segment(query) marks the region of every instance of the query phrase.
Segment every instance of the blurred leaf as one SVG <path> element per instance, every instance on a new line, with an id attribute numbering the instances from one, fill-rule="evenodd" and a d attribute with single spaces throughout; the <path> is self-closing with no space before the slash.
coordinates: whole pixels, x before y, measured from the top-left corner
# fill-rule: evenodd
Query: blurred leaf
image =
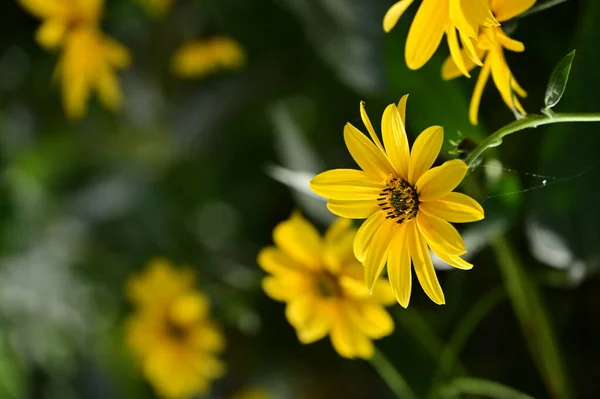
<path id="1" fill-rule="evenodd" d="M 562 97 L 566 89 L 571 68 L 575 54 L 575 50 L 573 50 L 562 59 L 556 66 L 552 73 L 547 85 L 544 102 L 547 110 L 558 104 Z"/>
<path id="2" fill-rule="evenodd" d="M 0 398 L 23 398 L 25 394 L 25 378 L 22 370 L 15 357 L 11 351 L 6 341 L 6 337 L 4 335 L 0 335 Z"/>
<path id="3" fill-rule="evenodd" d="M 443 398 L 451 398 L 462 397 L 462 395 L 480 395 L 486 397 L 498 399 L 533 399 L 533 397 L 497 382 L 482 379 L 466 377 L 461 377 L 452 381 L 440 389 L 440 396 Z"/>

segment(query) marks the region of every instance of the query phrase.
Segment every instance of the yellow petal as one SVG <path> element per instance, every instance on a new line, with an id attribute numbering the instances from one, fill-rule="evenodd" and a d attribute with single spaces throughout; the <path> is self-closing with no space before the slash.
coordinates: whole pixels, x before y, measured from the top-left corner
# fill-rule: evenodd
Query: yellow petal
<path id="1" fill-rule="evenodd" d="M 512 39 L 505 34 L 501 29 L 498 29 L 498 33 L 496 35 L 496 40 L 505 48 L 511 51 L 516 52 L 523 52 L 525 49 L 524 45 L 522 42 Z"/>
<path id="2" fill-rule="evenodd" d="M 535 4 L 536 0 L 490 0 L 490 6 L 492 10 L 493 10 L 497 20 L 501 22 L 506 21 L 513 18 L 526 11 Z"/>
<path id="3" fill-rule="evenodd" d="M 489 55 L 491 64 L 491 72 L 494 83 L 500 93 L 502 98 L 507 106 L 512 110 L 513 103 L 513 99 L 511 98 L 512 90 L 514 82 L 514 78 L 506 62 L 502 49 L 498 48 L 493 50 Z M 522 114 L 527 114 L 515 95 L 514 100 L 514 107 Z"/>
<path id="4" fill-rule="evenodd" d="M 110 37 L 105 36 L 103 39 L 103 43 L 105 51 L 105 55 L 107 60 L 113 67 L 118 68 L 123 68 L 127 66 L 131 63 L 131 56 L 129 50 L 119 42 Z"/>
<path id="5" fill-rule="evenodd" d="M 307 321 L 303 325 L 301 329 L 297 329 L 297 334 L 301 343 L 308 344 L 316 341 L 325 337 L 330 330 L 331 326 L 330 317 L 331 319 L 331 310 L 327 303 L 322 302 L 315 305 L 314 310 Z"/>
<path id="6" fill-rule="evenodd" d="M 424 212 L 419 212 L 416 219 L 417 221 L 418 229 L 426 240 L 428 245 L 437 253 L 443 253 L 455 255 L 460 255 L 466 253 L 466 250 L 462 238 L 458 232 L 450 223 L 438 218 L 427 216 Z"/>
<path id="7" fill-rule="evenodd" d="M 316 229 L 305 219 L 298 213 L 294 213 L 289 219 L 281 223 L 274 229 L 273 236 L 274 241 L 280 249 L 293 259 L 302 264 L 314 269 L 319 269 L 321 264 L 322 245 L 320 236 Z"/>
<path id="8" fill-rule="evenodd" d="M 376 200 L 384 186 L 383 182 L 378 182 L 364 172 L 359 170 L 347 169 L 336 169 L 321 173 L 314 177 L 310 183 L 311 189 L 317 194 L 330 199 L 347 200 Z"/>
<path id="9" fill-rule="evenodd" d="M 297 329 L 301 329 L 309 320 L 311 316 L 315 313 L 316 301 L 314 295 L 305 295 L 300 297 L 292 299 L 287 305 L 285 311 L 286 317 L 292 326 Z"/>
<path id="10" fill-rule="evenodd" d="M 357 231 L 352 226 L 352 221 L 348 219 L 343 219 L 339 218 L 333 223 L 328 230 L 325 237 L 325 242 L 323 258 L 327 269 L 333 273 L 338 274 L 343 266 L 350 261 L 354 259 L 353 250 L 353 241 Z"/>
<path id="11" fill-rule="evenodd" d="M 304 273 L 311 269 L 291 258 L 278 248 L 271 246 L 261 250 L 257 258 L 257 262 L 262 269 L 269 273 L 276 275 L 299 273 Z"/>
<path id="12" fill-rule="evenodd" d="M 43 19 L 60 16 L 66 16 L 68 13 L 68 5 L 63 2 L 44 0 L 19 0 L 20 5 L 30 13 L 38 18 Z"/>
<path id="13" fill-rule="evenodd" d="M 419 210 L 428 215 L 446 220 L 453 223 L 465 223 L 477 221 L 484 218 L 484 211 L 480 204 L 469 196 L 461 193 L 452 192 L 438 200 L 430 202 L 424 202 L 419 205 Z"/>
<path id="14" fill-rule="evenodd" d="M 478 112 L 483 91 L 488 80 L 490 75 L 491 69 L 491 62 L 487 59 L 486 59 L 483 67 L 478 77 L 473 93 L 470 104 L 469 111 L 469 117 L 470 121 L 473 125 L 477 125 L 478 121 Z"/>
<path id="15" fill-rule="evenodd" d="M 423 174 L 430 169 L 438 156 L 443 142 L 443 128 L 439 126 L 431 126 L 423 131 L 414 142 L 410 156 L 410 160 L 408 178 L 408 182 L 413 185 L 414 185 Z"/>
<path id="16" fill-rule="evenodd" d="M 376 212 L 368 218 L 361 226 L 358 231 L 355 238 L 353 247 L 355 256 L 360 262 L 364 262 L 366 258 L 368 249 L 374 234 L 382 223 L 386 220 L 382 212 Z"/>
<path id="17" fill-rule="evenodd" d="M 394 323 L 391 317 L 384 307 L 378 304 L 360 303 L 355 303 L 351 304 L 348 304 L 347 311 L 350 321 L 355 325 L 367 336 L 372 339 L 378 339 L 386 336 L 392 333 L 394 329 Z"/>
<path id="18" fill-rule="evenodd" d="M 454 61 L 455 65 L 462 74 L 470 78 L 470 75 L 467 68 L 465 64 L 465 60 L 462 53 L 458 43 L 458 39 L 456 29 L 452 24 L 448 24 L 446 31 L 446 35 L 451 55 L 451 57 Z"/>
<path id="19" fill-rule="evenodd" d="M 445 300 L 444 295 L 436 275 L 427 246 L 424 239 L 422 239 L 417 227 L 417 223 L 411 223 L 407 231 L 408 245 L 409 251 L 415 270 L 419 282 L 425 292 L 434 303 L 439 304 L 444 304 Z"/>
<path id="20" fill-rule="evenodd" d="M 382 223 L 373 236 L 368 248 L 366 258 L 364 262 L 365 270 L 365 283 L 370 292 L 372 292 L 375 283 L 379 277 L 384 267 L 387 260 L 387 254 L 389 245 L 395 231 L 395 223 L 389 220 Z"/>
<path id="21" fill-rule="evenodd" d="M 300 292 L 300 289 L 293 289 L 300 286 L 291 285 L 288 281 L 271 276 L 268 276 L 263 279 L 261 284 L 264 292 L 271 298 L 278 301 L 287 301 L 295 299 Z"/>
<path id="22" fill-rule="evenodd" d="M 459 31 L 460 37 L 464 48 L 463 56 L 465 60 L 466 67 L 470 70 L 470 65 L 468 61 L 469 60 L 474 64 L 479 66 L 483 66 L 481 59 L 483 55 L 483 51 L 475 48 L 473 43 L 473 39 L 463 33 Z"/>
<path id="23" fill-rule="evenodd" d="M 44 22 L 38 30 L 36 34 L 36 41 L 43 47 L 50 50 L 56 49 L 62 42 L 67 29 L 67 25 L 65 21 L 61 19 L 54 18 L 48 20 Z"/>
<path id="24" fill-rule="evenodd" d="M 334 245 L 345 238 L 349 233 L 354 232 L 354 229 L 352 228 L 353 224 L 351 220 L 342 218 L 337 218 L 329 227 L 326 232 L 324 238 L 326 246 L 330 245 Z"/>
<path id="25" fill-rule="evenodd" d="M 408 96 L 408 94 L 404 94 L 406 95 L 402 96 L 399 102 L 397 107 L 400 114 L 401 119 L 404 126 L 406 127 L 406 108 Z"/>
<path id="26" fill-rule="evenodd" d="M 399 19 L 410 5 L 412 4 L 413 0 L 400 0 L 391 7 L 390 8 L 385 15 L 383 21 L 383 28 L 385 32 L 391 31 L 397 23 Z"/>
<path id="27" fill-rule="evenodd" d="M 209 301 L 205 296 L 199 293 L 191 293 L 182 295 L 173 302 L 169 310 L 169 317 L 172 322 L 182 327 L 189 326 L 204 318 L 208 314 L 209 306 Z"/>
<path id="28" fill-rule="evenodd" d="M 456 268 L 464 270 L 468 270 L 472 269 L 473 265 L 459 257 L 460 256 L 446 254 L 442 253 L 437 253 L 436 251 L 436 255 L 443 261 Z"/>
<path id="29" fill-rule="evenodd" d="M 364 219 L 369 217 L 370 215 L 378 210 L 378 206 L 376 201 L 371 199 L 369 200 L 340 200 L 330 199 L 327 203 L 327 208 L 334 214 L 341 217 L 352 219 Z"/>
<path id="30" fill-rule="evenodd" d="M 498 22 L 494 17 L 489 5 L 489 0 L 459 0 L 460 4 L 459 9 L 457 14 L 462 14 L 462 18 L 458 18 L 459 21 L 465 21 L 468 27 L 463 25 L 456 27 L 459 29 L 465 31 L 465 33 L 472 37 L 477 37 L 471 33 L 477 34 L 479 26 L 485 26 L 490 27 L 499 26 Z"/>
<path id="31" fill-rule="evenodd" d="M 360 112 L 363 123 L 368 131 L 371 138 L 378 148 L 382 151 L 384 151 L 384 149 L 372 125 L 367 113 L 366 113 L 364 101 L 360 101 Z"/>
<path id="32" fill-rule="evenodd" d="M 458 68 L 455 61 L 452 56 L 448 56 L 444 62 L 442 68 L 442 77 L 444 80 L 448 80 L 456 78 L 456 77 L 463 76 L 463 72 Z M 470 56 L 468 50 L 463 48 L 461 54 L 466 70 L 470 71 L 474 68 L 476 64 Z M 477 54 L 483 54 L 483 52 L 479 49 Z"/>
<path id="33" fill-rule="evenodd" d="M 348 358 L 355 358 L 357 357 L 367 359 L 373 355 L 374 349 L 373 345 L 370 339 L 351 321 L 343 304 L 338 304 L 335 309 L 334 320 L 331 330 L 331 341 L 336 351 L 342 356 Z"/>
<path id="34" fill-rule="evenodd" d="M 195 347 L 200 348 L 206 351 L 216 353 L 221 352 L 225 346 L 225 341 L 222 333 L 219 329 L 212 325 L 203 324 L 194 328 L 191 333 L 192 334 L 191 339 Z"/>
<path id="35" fill-rule="evenodd" d="M 96 77 L 96 86 L 100 100 L 106 108 L 114 111 L 119 109 L 122 107 L 123 99 L 122 93 L 119 84 L 115 75 L 112 71 L 107 69 Z"/>
<path id="36" fill-rule="evenodd" d="M 385 306 L 389 306 L 393 304 L 397 301 L 392 288 L 388 281 L 383 279 L 379 279 L 375 284 L 373 291 L 370 295 L 372 299 Z M 364 281 L 362 285 L 364 286 Z"/>
<path id="37" fill-rule="evenodd" d="M 446 162 L 440 166 L 432 168 L 426 172 L 417 180 L 416 187 L 419 194 L 419 201 L 424 202 L 436 200 L 442 198 L 457 187 L 463 179 L 468 169 L 467 165 L 461 160 L 451 160 Z"/>
<path id="38" fill-rule="evenodd" d="M 405 51 L 405 55 L 407 66 L 411 69 L 418 69 L 424 65 L 431 57 L 439 46 L 444 33 L 448 16 L 448 2 L 435 0 L 423 0 L 409 30 Z"/>
<path id="39" fill-rule="evenodd" d="M 407 230 L 409 225 L 414 223 L 414 221 L 409 221 L 399 226 L 390 245 L 388 256 L 388 262 L 387 266 L 389 281 L 394 293 L 396 299 L 405 309 L 409 305 L 412 285 L 411 266 L 407 240 Z"/>
<path id="40" fill-rule="evenodd" d="M 366 173 L 377 179 L 386 179 L 388 175 L 392 174 L 394 170 L 390 164 L 384 153 L 363 134 L 351 124 L 347 123 L 344 129 L 344 137 L 347 148 L 355 161 Z"/>
<path id="41" fill-rule="evenodd" d="M 404 125 L 397 107 L 391 103 L 385 110 L 382 117 L 382 131 L 383 139 L 388 158 L 395 170 L 397 175 L 403 179 L 408 178 L 409 150 L 409 146 Z"/>

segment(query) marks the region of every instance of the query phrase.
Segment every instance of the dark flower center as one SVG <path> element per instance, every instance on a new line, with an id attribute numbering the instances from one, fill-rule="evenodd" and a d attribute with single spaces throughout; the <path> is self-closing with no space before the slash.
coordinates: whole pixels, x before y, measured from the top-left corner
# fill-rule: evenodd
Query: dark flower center
<path id="1" fill-rule="evenodd" d="M 407 182 L 395 177 L 393 177 L 386 182 L 386 187 L 380 193 L 378 199 L 378 204 L 380 208 L 385 214 L 386 219 L 393 219 L 399 224 L 412 219 L 416 217 L 418 210 L 419 201 L 416 189 Z"/>
<path id="2" fill-rule="evenodd" d="M 339 285 L 338 279 L 330 273 L 325 272 L 317 276 L 316 283 L 319 293 L 324 297 L 337 297 L 341 296 L 341 288 Z"/>

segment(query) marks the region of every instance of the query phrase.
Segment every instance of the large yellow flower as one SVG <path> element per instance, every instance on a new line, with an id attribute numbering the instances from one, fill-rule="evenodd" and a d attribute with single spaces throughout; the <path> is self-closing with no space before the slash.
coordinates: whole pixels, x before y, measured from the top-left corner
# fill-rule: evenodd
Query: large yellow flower
<path id="1" fill-rule="evenodd" d="M 505 104 L 511 109 L 515 108 L 522 114 L 526 114 L 516 95 L 512 96 L 512 92 L 521 97 L 526 97 L 527 94 L 517 82 L 509 68 L 504 55 L 504 49 L 516 52 L 524 51 L 523 43 L 509 38 L 499 26 L 492 28 L 483 28 L 477 41 L 473 43 L 479 58 L 484 59 L 483 66 L 476 83 L 470 104 L 469 117 L 472 124 L 478 124 L 478 111 L 484 88 L 491 74 L 495 85 L 500 93 Z M 502 22 L 513 18 L 533 6 L 536 0 L 489 0 L 491 9 L 496 19 Z M 458 67 L 455 57 L 449 57 L 445 62 L 442 68 L 442 76 L 445 80 L 456 78 L 462 74 L 462 68 L 469 70 L 475 68 L 475 63 L 470 59 L 467 47 L 462 50 L 462 67 Z"/>
<path id="2" fill-rule="evenodd" d="M 444 34 L 446 34 L 449 48 L 452 56 L 463 73 L 469 77 L 468 71 L 464 67 L 459 45 L 459 39 L 469 51 L 468 55 L 473 62 L 481 64 L 470 39 L 477 39 L 481 27 L 492 27 L 500 25 L 490 11 L 488 0 L 423 0 L 411 25 L 407 39 L 405 51 L 405 57 L 407 65 L 410 69 L 419 69 L 429 60 L 438 48 Z M 400 0 L 391 7 L 386 14 L 383 21 L 383 27 L 386 32 L 391 31 L 413 0 Z"/>
<path id="3" fill-rule="evenodd" d="M 199 40 L 191 40 L 183 43 L 173 56 L 171 62 L 171 70 L 175 75 L 186 78 L 198 78 L 222 70 L 233 70 L 241 68 L 245 64 L 246 58 L 245 53 L 241 46 L 234 39 L 223 36 L 218 36 L 209 39 Z"/>
<path id="4" fill-rule="evenodd" d="M 128 295 L 135 307 L 135 313 L 129 318 L 126 328 L 126 342 L 139 361 L 144 375 L 162 397 L 173 399 L 184 399 L 196 394 L 206 393 L 209 389 L 210 381 L 223 375 L 225 366 L 216 356 L 224 348 L 224 340 L 221 332 L 209 316 L 209 301 L 205 296 L 194 288 L 194 274 L 189 270 L 177 270 L 167 261 L 163 259 L 152 260 L 144 272 L 130 279 L 127 289 Z"/>
<path id="5" fill-rule="evenodd" d="M 286 317 L 296 330 L 299 340 L 304 344 L 313 343 L 329 334 L 335 350 L 342 356 L 349 358 L 371 358 L 374 350 L 372 340 L 388 335 L 393 331 L 395 324 L 383 306 L 393 303 L 394 298 L 389 285 L 381 281 L 374 282 L 374 293 L 370 295 L 362 280 L 363 268 L 353 255 L 352 245 L 356 232 L 349 219 L 340 219 L 333 223 L 323 238 L 300 214 L 296 213 L 290 219 L 279 224 L 274 230 L 273 237 L 277 246 L 264 248 L 258 256 L 258 264 L 271 275 L 263 279 L 263 290 L 273 299 L 286 302 Z"/>
<path id="6" fill-rule="evenodd" d="M 411 259 L 418 279 L 426 294 L 437 304 L 445 303 L 444 295 L 437 279 L 430 255 L 429 248 L 442 260 L 459 269 L 469 269 L 473 266 L 459 257 L 466 252 L 461 236 L 449 222 L 470 222 L 482 219 L 484 215 L 482 207 L 474 200 L 463 194 L 452 192 L 463 179 L 467 171 L 467 165 L 461 160 L 448 161 L 437 167 L 431 168 L 439 153 L 443 139 L 443 129 L 438 126 L 429 127 L 419 135 L 410 151 L 405 129 L 405 113 L 407 94 L 396 107 L 393 103 L 384 110 L 382 121 L 383 146 L 377 136 L 361 102 L 361 117 L 371 137 L 372 141 L 349 123 L 345 126 L 344 137 L 348 150 L 362 170 L 346 169 L 336 169 L 319 174 L 311 181 L 311 188 L 318 194 L 328 198 L 328 209 L 335 214 L 349 218 L 367 218 L 360 228 L 354 240 L 354 254 L 365 267 L 364 275 L 367 287 L 372 290 L 386 263 L 390 282 L 398 302 L 404 307 L 408 307 L 411 291 Z"/>
<path id="7" fill-rule="evenodd" d="M 83 27 L 68 33 L 56 70 L 56 77 L 62 81 L 63 102 L 66 114 L 73 119 L 78 119 L 84 116 L 89 98 L 95 90 L 98 94 L 100 100 L 104 106 L 113 111 L 122 107 L 123 97 L 116 75 L 116 70 L 126 67 L 130 62 L 130 55 L 128 50 L 115 40 L 105 35 L 97 29 L 92 27 Z"/>

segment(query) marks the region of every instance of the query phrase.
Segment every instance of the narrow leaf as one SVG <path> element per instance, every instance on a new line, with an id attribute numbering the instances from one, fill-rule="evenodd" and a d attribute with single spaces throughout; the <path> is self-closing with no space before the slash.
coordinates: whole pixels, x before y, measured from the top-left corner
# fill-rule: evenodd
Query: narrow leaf
<path id="1" fill-rule="evenodd" d="M 547 109 L 553 107 L 558 104 L 564 93 L 566 88 L 572 64 L 575 54 L 575 50 L 566 55 L 557 65 L 552 73 L 548 83 L 545 95 L 545 106 Z"/>
<path id="2" fill-rule="evenodd" d="M 447 398 L 462 397 L 462 395 L 475 395 L 497 399 L 533 399 L 530 395 L 520 392 L 512 388 L 496 382 L 483 379 L 464 377 L 455 379 L 440 389 L 440 397 Z"/>

